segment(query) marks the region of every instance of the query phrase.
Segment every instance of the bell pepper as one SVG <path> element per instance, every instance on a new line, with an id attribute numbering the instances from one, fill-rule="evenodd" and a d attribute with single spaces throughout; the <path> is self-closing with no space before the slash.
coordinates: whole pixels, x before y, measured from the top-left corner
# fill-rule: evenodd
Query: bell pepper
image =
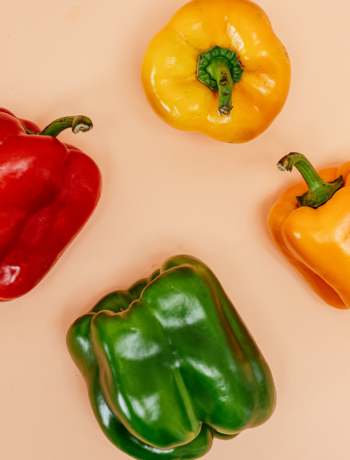
<path id="1" fill-rule="evenodd" d="M 305 156 L 298 153 L 290 153 L 279 161 L 278 166 L 281 171 L 291 171 L 294 165 L 300 172 L 305 181 L 288 188 L 278 199 L 271 209 L 268 218 L 268 224 L 270 235 L 280 251 L 305 279 L 316 293 L 328 304 L 339 309 L 345 309 L 350 308 L 350 285 L 349 281 L 350 267 L 350 174 L 350 162 L 346 162 L 342 166 L 323 169 L 318 174 Z"/>
<path id="2" fill-rule="evenodd" d="M 193 0 L 185 5 L 172 17 L 170 21 L 151 41 L 144 56 L 141 73 L 145 93 L 152 108 L 161 119 L 176 129 L 188 131 L 198 131 L 220 141 L 234 143 L 242 143 L 252 140 L 265 131 L 282 109 L 289 91 L 291 74 L 289 57 L 286 50 L 273 31 L 268 17 L 259 6 L 248 0 Z"/>
<path id="3" fill-rule="evenodd" d="M 33 288 L 48 272 L 83 226 L 93 211 L 99 199 L 101 191 L 101 177 L 100 172 L 94 161 L 78 149 L 68 144 L 61 143 L 56 137 L 62 130 L 71 127 L 74 133 L 91 130 L 92 126 L 91 120 L 85 116 L 67 117 L 56 120 L 41 131 L 34 123 L 17 118 L 6 109 L 0 109 L 0 290 L 0 301 L 7 301 L 23 295 Z"/>
<path id="4" fill-rule="evenodd" d="M 192 459 L 204 455 L 210 448 L 214 437 L 226 439 L 236 436 L 245 429 L 260 425 L 270 417 L 275 407 L 275 390 L 269 367 L 217 279 L 207 266 L 194 257 L 180 255 L 169 259 L 148 278 L 137 282 L 127 290 L 111 292 L 86 314 L 76 320 L 67 333 L 67 343 L 70 354 L 86 380 L 91 405 L 100 426 L 109 440 L 129 455 L 141 460 L 168 459 Z"/>

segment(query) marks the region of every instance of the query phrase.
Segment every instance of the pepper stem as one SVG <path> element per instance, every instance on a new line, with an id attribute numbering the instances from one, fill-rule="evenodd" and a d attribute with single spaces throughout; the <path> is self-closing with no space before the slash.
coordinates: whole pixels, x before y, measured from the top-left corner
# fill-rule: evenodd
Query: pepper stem
<path id="1" fill-rule="evenodd" d="M 328 201 L 343 185 L 343 176 L 341 176 L 334 181 L 330 182 L 325 182 L 319 175 L 311 164 L 303 154 L 292 152 L 281 159 L 277 165 L 278 169 L 282 171 L 292 171 L 293 166 L 296 167 L 304 179 L 309 189 L 305 194 L 296 197 L 300 207 L 305 206 L 317 208 Z"/>
<path id="2" fill-rule="evenodd" d="M 232 93 L 234 85 L 241 80 L 243 70 L 235 51 L 217 46 L 208 50 L 199 56 L 197 71 L 197 76 L 200 81 L 209 87 L 213 91 L 219 91 L 219 105 L 218 112 L 220 116 L 224 114 L 228 116 L 230 115 L 232 99 Z"/>
<path id="3" fill-rule="evenodd" d="M 232 98 L 232 92 L 234 84 L 231 75 L 227 60 L 221 56 L 217 58 L 213 59 L 209 65 L 206 69 L 212 79 L 216 81 L 217 83 L 219 94 L 219 107 L 218 109 L 219 115 L 228 115 L 230 114 Z"/>
<path id="4" fill-rule="evenodd" d="M 68 128 L 72 128 L 73 133 L 76 134 L 80 132 L 86 132 L 92 129 L 93 125 L 91 119 L 85 116 L 79 115 L 78 116 L 64 117 L 58 119 L 54 121 L 47 126 L 39 133 L 26 129 L 27 134 L 50 135 L 48 136 L 56 137 L 64 130 Z"/>

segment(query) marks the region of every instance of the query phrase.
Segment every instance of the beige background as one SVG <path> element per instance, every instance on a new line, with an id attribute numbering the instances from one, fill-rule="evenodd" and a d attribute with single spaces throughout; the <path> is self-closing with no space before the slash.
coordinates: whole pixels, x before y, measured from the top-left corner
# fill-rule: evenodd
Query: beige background
<path id="1" fill-rule="evenodd" d="M 225 145 L 199 134 L 176 131 L 159 120 L 150 109 L 142 90 L 139 74 L 142 57 L 150 39 L 186 1 L 182 0 L 72 1 L 34 0 L 30 2 L 5 0 L 0 3 L 1 69 L 0 76 L 1 104 L 20 117 L 31 119 L 43 127 L 57 117 L 82 113 L 93 118 L 94 130 L 84 135 L 62 134 L 60 139 L 77 145 L 99 164 L 105 181 L 102 198 L 94 215 L 48 276 L 28 296 L 0 305 L 0 458 L 6 460 L 120 460 L 129 458 L 104 438 L 91 411 L 84 382 L 66 350 L 65 335 L 70 324 L 110 290 L 127 287 L 137 279 L 147 275 L 168 257 L 178 253 L 189 253 L 201 259 L 213 269 L 244 319 L 271 367 L 278 391 L 278 405 L 273 417 L 263 426 L 243 433 L 235 441 L 216 441 L 206 459 L 273 460 L 346 460 L 350 459 L 349 430 L 350 393 L 350 312 L 338 311 L 322 303 L 277 252 L 269 239 L 265 223 L 268 209 L 282 190 L 299 179 L 296 171 L 289 175 L 279 172 L 274 164 L 291 150 L 307 154 L 317 168 L 338 165 L 350 159 L 349 101 L 349 29 L 350 7 L 348 0 L 319 1 L 315 0 L 260 0 L 260 4 L 270 18 L 276 33 L 288 50 L 292 64 L 292 87 L 284 110 L 270 128 L 256 140 L 244 145 Z"/>

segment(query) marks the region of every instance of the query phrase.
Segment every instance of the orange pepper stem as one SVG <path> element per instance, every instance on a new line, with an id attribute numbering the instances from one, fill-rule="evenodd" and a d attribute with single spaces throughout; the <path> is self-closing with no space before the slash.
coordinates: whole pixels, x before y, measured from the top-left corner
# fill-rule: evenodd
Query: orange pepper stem
<path id="1" fill-rule="evenodd" d="M 328 201 L 334 194 L 337 191 L 343 186 L 343 176 L 341 176 L 334 181 L 330 182 L 325 182 L 319 175 L 312 165 L 305 156 L 299 153 L 292 152 L 281 159 L 277 164 L 278 169 L 282 171 L 292 171 L 293 166 L 295 166 L 301 174 L 305 181 L 309 189 L 305 194 L 296 197 L 300 207 L 305 206 L 317 208 Z"/>
<path id="2" fill-rule="evenodd" d="M 62 131 L 68 128 L 72 128 L 73 133 L 76 134 L 80 132 L 86 132 L 92 129 L 93 125 L 91 119 L 85 116 L 79 115 L 77 116 L 63 117 L 56 120 L 51 123 L 47 126 L 39 133 L 37 133 L 29 129 L 26 129 L 27 134 L 48 135 L 53 137 L 57 137 Z"/>

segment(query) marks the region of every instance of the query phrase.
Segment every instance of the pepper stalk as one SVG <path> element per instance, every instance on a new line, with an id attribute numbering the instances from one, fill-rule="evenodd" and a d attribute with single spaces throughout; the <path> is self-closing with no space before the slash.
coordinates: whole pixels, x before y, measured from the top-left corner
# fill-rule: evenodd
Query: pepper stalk
<path id="1" fill-rule="evenodd" d="M 82 115 L 77 115 L 79 116 L 62 117 L 53 121 L 47 126 L 39 133 L 36 132 L 29 129 L 25 128 L 27 134 L 36 135 L 48 135 L 53 137 L 57 137 L 62 131 L 71 127 L 74 134 L 78 134 L 80 132 L 86 132 L 92 129 L 93 125 L 91 119 L 87 117 Z"/>
<path id="2" fill-rule="evenodd" d="M 312 165 L 304 155 L 296 152 L 291 152 L 291 153 L 283 157 L 277 164 L 278 169 L 282 171 L 292 171 L 293 166 L 296 167 L 304 179 L 309 189 L 307 192 L 300 196 L 296 197 L 300 207 L 307 206 L 315 209 L 324 204 L 343 186 L 343 176 L 338 177 L 337 179 L 331 182 L 325 182 L 319 175 Z"/>
<path id="3" fill-rule="evenodd" d="M 234 85 L 241 79 L 243 70 L 236 54 L 234 51 L 216 46 L 202 54 L 199 57 L 197 72 L 197 76 L 200 81 L 209 87 L 212 91 L 219 90 L 219 105 L 218 112 L 221 117 L 222 114 L 229 116 L 232 108 L 232 93 Z"/>

